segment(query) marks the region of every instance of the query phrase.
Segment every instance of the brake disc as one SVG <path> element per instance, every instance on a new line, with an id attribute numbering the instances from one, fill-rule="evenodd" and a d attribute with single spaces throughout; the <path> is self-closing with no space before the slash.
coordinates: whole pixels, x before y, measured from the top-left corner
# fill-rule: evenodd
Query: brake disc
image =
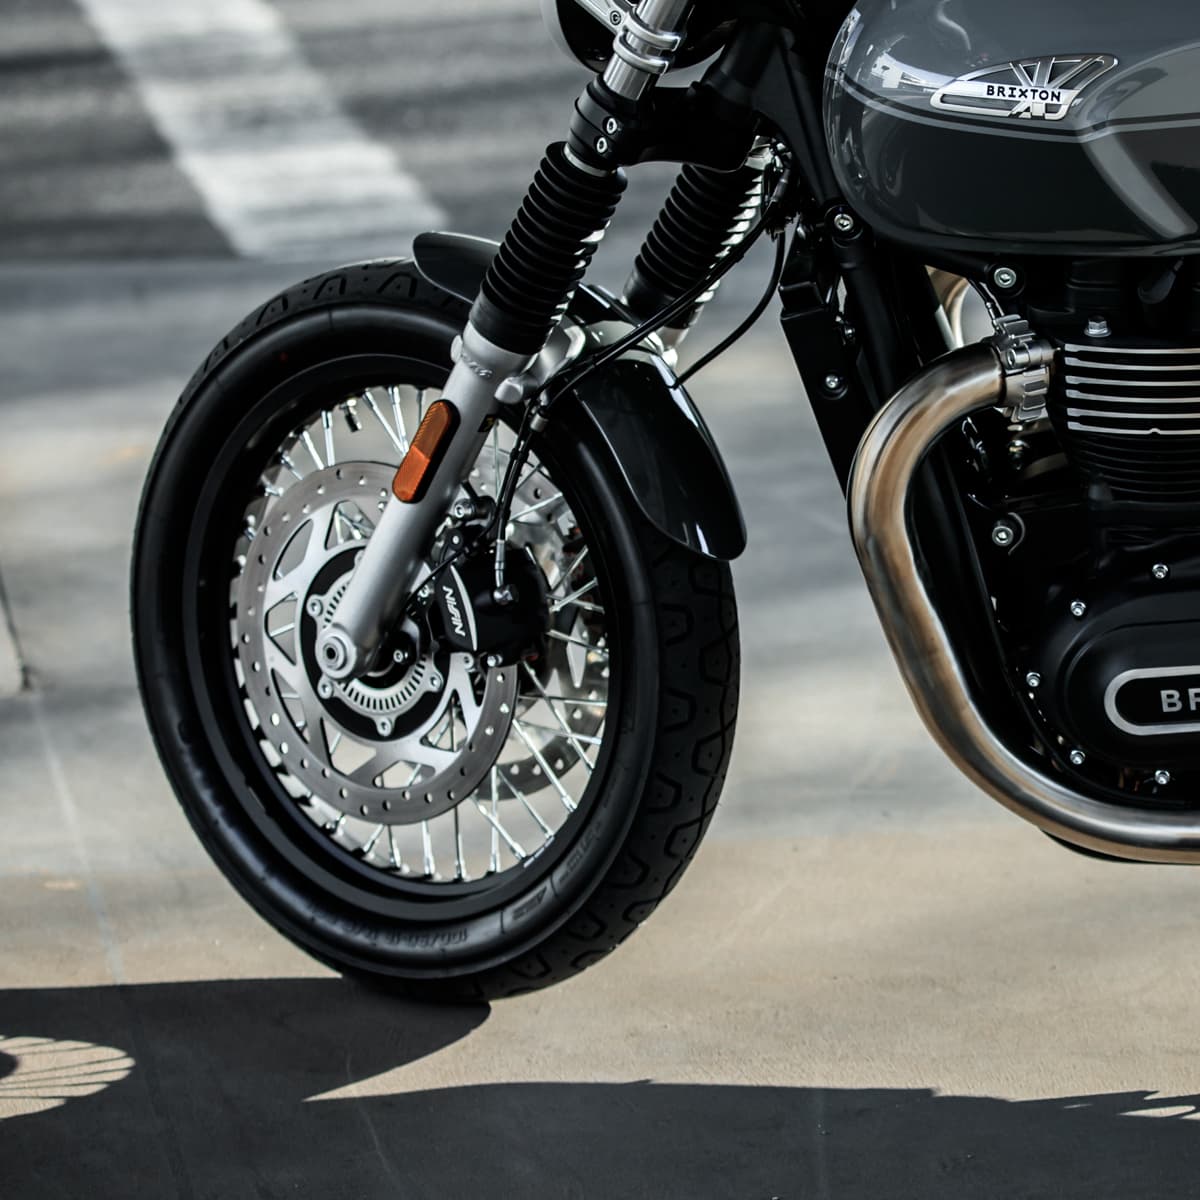
<path id="1" fill-rule="evenodd" d="M 385 505 L 394 469 L 376 462 L 347 462 L 308 474 L 265 508 L 237 584 L 234 632 L 243 684 L 262 736 L 284 769 L 313 795 L 342 813 L 393 826 L 424 821 L 456 807 L 487 778 L 509 735 L 519 685 L 518 668 L 478 669 L 471 655 L 449 654 L 423 641 L 411 621 L 405 629 L 408 648 L 371 675 L 344 682 L 330 680 L 320 671 L 314 650 L 319 631 L 331 621 L 378 514 Z"/>

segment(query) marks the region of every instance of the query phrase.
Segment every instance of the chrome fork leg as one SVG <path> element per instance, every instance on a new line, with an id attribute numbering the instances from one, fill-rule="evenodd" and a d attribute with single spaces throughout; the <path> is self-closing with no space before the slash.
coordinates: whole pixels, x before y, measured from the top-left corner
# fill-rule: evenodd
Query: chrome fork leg
<path id="1" fill-rule="evenodd" d="M 418 503 L 406 503 L 391 495 L 332 621 L 324 630 L 317 644 L 318 661 L 325 676 L 340 680 L 354 677 L 371 668 L 370 658 L 379 645 L 386 623 L 392 619 L 403 599 L 419 581 L 426 550 L 485 439 L 488 429 L 500 406 L 495 393 L 502 384 L 525 369 L 530 360 L 497 347 L 468 325 L 457 350 L 458 357 L 442 395 L 456 409 L 460 423 L 425 494 Z"/>

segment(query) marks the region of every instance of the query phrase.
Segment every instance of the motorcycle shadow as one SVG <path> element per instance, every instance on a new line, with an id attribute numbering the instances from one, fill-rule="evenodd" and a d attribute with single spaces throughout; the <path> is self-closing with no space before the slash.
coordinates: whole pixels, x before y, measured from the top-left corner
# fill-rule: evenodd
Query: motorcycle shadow
<path id="1" fill-rule="evenodd" d="M 405 1092 L 402 1075 L 373 1085 L 372 1078 L 450 1046 L 486 1020 L 488 1008 L 432 1009 L 395 1001 L 336 979 L 215 982 L 0 992 L 0 1170 L 4 1194 L 18 1200 L 52 1196 L 323 1197 L 697 1197 L 942 1200 L 1050 1197 L 1063 1200 L 1193 1197 L 1200 1163 L 1199 1097 L 1161 1097 L 1141 1091 L 1019 1102 L 938 1094 L 930 1089 L 838 1089 L 668 1084 L 508 1083 Z"/>

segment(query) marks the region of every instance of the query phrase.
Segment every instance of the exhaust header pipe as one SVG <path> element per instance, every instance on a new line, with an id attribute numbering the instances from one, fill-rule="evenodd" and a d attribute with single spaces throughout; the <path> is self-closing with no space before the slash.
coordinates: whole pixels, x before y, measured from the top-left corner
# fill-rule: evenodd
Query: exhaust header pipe
<path id="1" fill-rule="evenodd" d="M 977 409 L 1019 400 L 1020 379 L 1009 376 L 992 344 L 984 343 L 954 352 L 931 365 L 902 388 L 876 416 L 859 446 L 847 489 L 853 544 L 888 641 L 922 720 L 946 754 L 969 779 L 1009 809 L 1047 833 L 1079 847 L 1134 861 L 1200 863 L 1200 814 L 1156 812 L 1095 800 L 1074 788 L 1069 778 L 1048 774 L 1020 758 L 1002 742 L 985 721 L 915 560 L 909 525 L 911 493 L 918 468 L 937 439 Z"/>

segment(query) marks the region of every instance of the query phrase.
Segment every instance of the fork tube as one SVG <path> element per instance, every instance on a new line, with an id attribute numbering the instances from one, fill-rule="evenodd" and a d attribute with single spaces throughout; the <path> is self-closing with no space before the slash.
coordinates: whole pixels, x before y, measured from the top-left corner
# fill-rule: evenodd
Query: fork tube
<path id="1" fill-rule="evenodd" d="M 422 572 L 424 558 L 462 479 L 470 469 L 501 403 L 496 395 L 510 379 L 526 370 L 560 322 L 625 189 L 625 176 L 613 158 L 614 138 L 602 129 L 594 135 L 583 133 L 576 122 L 567 141 L 551 145 L 509 231 L 489 269 L 460 342 L 457 359 L 442 396 L 458 412 L 458 426 L 423 497 L 414 503 L 391 496 L 333 617 L 318 641 L 317 656 L 325 675 L 342 681 L 369 671 L 382 640 Z M 613 131 L 669 68 L 682 40 L 680 31 L 693 0 L 643 0 L 624 20 L 614 42 L 614 53 L 602 79 L 588 86 L 588 105 L 609 106 Z"/>

